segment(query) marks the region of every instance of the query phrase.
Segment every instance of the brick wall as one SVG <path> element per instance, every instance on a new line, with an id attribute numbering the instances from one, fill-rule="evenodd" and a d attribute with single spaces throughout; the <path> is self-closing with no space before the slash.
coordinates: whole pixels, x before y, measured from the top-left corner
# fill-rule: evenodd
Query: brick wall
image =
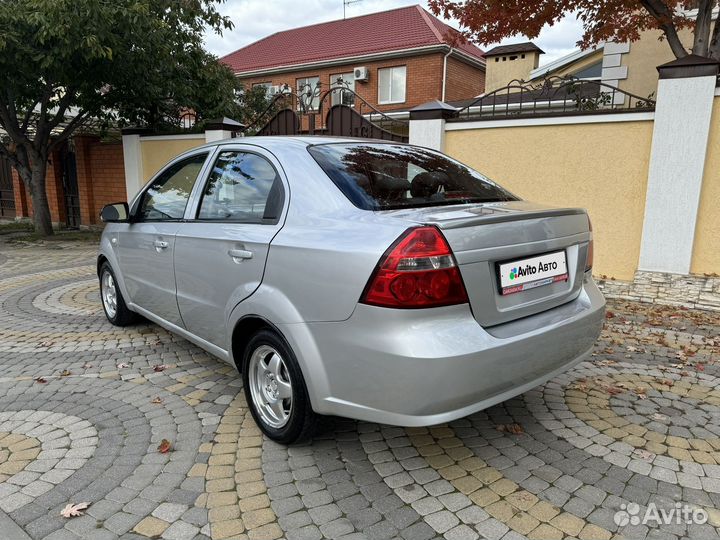
<path id="1" fill-rule="evenodd" d="M 82 225 L 99 225 L 99 212 L 105 204 L 127 200 L 125 180 L 122 143 L 109 143 L 100 141 L 97 137 L 76 137 L 74 141 Z M 52 222 L 56 225 L 64 226 L 66 219 L 64 191 L 62 183 L 62 166 L 59 152 L 54 152 L 48 164 L 46 175 L 46 189 Z M 17 171 L 13 170 L 13 179 L 17 217 L 32 217 L 32 203 L 30 195 L 18 176 Z"/>
<path id="2" fill-rule="evenodd" d="M 332 75 L 351 72 L 354 67 L 365 66 L 369 68 L 370 76 L 368 82 L 356 82 L 355 91 L 369 103 L 384 112 L 408 109 L 435 99 L 440 99 L 442 91 L 443 55 L 439 53 L 369 62 L 362 62 L 327 68 L 321 68 L 256 77 L 241 77 L 241 81 L 247 85 L 266 82 L 275 85 L 288 84 L 295 92 L 297 88 L 296 79 L 318 76 L 324 90 L 329 89 Z M 403 65 L 407 67 L 406 99 L 404 103 L 384 105 L 378 104 L 378 69 Z M 450 57 L 453 67 L 452 82 L 448 81 L 446 92 L 452 87 L 453 99 L 463 99 L 473 97 L 482 91 L 484 80 L 484 72 Z"/>
<path id="3" fill-rule="evenodd" d="M 483 92 L 485 88 L 485 72 L 458 60 L 449 56 L 447 65 L 446 88 L 445 101 L 454 101 L 466 99 L 477 96 Z"/>

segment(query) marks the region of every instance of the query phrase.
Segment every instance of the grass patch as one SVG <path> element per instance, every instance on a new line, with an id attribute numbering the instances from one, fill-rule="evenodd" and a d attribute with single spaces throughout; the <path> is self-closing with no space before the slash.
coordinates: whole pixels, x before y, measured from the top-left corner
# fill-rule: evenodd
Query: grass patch
<path id="1" fill-rule="evenodd" d="M 21 230 L 19 234 L 14 234 L 11 238 L 7 238 L 7 242 L 13 244 L 20 244 L 35 243 L 40 244 L 44 243 L 71 242 L 96 243 L 100 241 L 101 231 L 93 230 L 69 231 L 56 231 L 54 235 L 50 236 L 43 236 L 31 230 L 23 234 Z"/>
<path id="2" fill-rule="evenodd" d="M 33 232 L 34 228 L 33 224 L 29 222 L 15 221 L 10 221 L 6 222 L 0 222 L 0 235 L 16 233 L 21 232 Z"/>

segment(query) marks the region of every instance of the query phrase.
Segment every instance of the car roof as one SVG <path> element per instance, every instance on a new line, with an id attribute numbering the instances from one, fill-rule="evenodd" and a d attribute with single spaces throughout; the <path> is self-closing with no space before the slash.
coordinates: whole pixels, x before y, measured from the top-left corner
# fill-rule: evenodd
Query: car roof
<path id="1" fill-rule="evenodd" d="M 235 144 L 252 144 L 272 150 L 274 148 L 303 147 L 322 144 L 339 143 L 344 143 L 348 144 L 355 143 L 394 144 L 405 144 L 397 141 L 389 141 L 380 139 L 360 138 L 333 136 L 254 136 L 235 138 L 229 138 L 203 145 L 207 147 L 232 145 Z"/>

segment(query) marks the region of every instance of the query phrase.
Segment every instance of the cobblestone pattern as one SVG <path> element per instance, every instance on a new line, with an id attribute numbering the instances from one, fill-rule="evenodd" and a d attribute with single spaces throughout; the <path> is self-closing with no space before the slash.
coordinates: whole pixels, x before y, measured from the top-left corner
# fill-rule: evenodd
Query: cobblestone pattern
<path id="1" fill-rule="evenodd" d="M 720 311 L 720 280 L 719 276 L 682 275 L 666 273 L 636 271 L 633 282 L 606 279 L 599 280 L 599 286 L 607 298 L 664 304 L 717 311 Z"/>
<path id="2" fill-rule="evenodd" d="M 106 323 L 99 304 L 92 251 L 71 246 L 11 248 L 0 244 L 0 465 L 0 519 L 9 518 L 31 538 L 68 539 L 84 538 L 244 539 L 401 538 L 407 540 L 499 538 L 716 538 L 720 521 L 720 371 L 714 363 L 720 353 L 719 318 L 708 313 L 623 302 L 612 303 L 604 331 L 590 361 L 515 399 L 441 427 L 405 429 L 327 417 L 312 443 L 285 447 L 264 439 L 249 414 L 241 383 L 233 368 L 150 323 L 119 330 Z M 630 503 L 670 508 L 680 502 L 709 511 L 710 521 L 706 525 L 618 526 L 613 518 L 617 510 Z M 86 515 L 66 520 L 58 513 L 69 502 L 90 502 Z M 164 438 L 173 444 L 165 455 L 156 449 Z"/>

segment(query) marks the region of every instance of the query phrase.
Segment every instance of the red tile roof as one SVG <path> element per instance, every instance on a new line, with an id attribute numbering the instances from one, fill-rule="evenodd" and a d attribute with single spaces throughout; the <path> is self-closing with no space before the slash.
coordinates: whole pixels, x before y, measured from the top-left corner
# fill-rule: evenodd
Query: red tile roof
<path id="1" fill-rule="evenodd" d="M 459 32 L 417 5 L 340 20 L 332 21 L 275 33 L 221 58 L 237 73 L 334 60 L 341 58 L 368 55 L 434 45 L 450 44 L 475 59 L 483 59 L 483 51 L 474 45 L 463 40 Z"/>

